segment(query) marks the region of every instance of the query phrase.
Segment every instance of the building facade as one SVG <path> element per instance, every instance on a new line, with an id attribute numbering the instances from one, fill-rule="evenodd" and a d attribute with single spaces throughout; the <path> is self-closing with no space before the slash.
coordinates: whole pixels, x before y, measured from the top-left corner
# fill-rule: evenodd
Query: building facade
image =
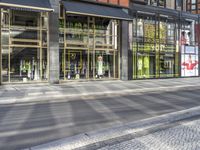
<path id="1" fill-rule="evenodd" d="M 1 25 L 0 78 L 1 83 L 14 83 L 43 82 L 58 83 L 64 81 L 97 80 L 109 80 L 118 79 L 125 80 L 155 78 L 184 77 L 199 76 L 199 37 L 199 16 L 187 12 L 189 7 L 187 1 L 174 0 L 170 1 L 164 0 L 98 0 L 94 1 L 56 0 L 19 0 L 15 2 L 11 0 L 0 0 L 1 14 Z"/>
<path id="2" fill-rule="evenodd" d="M 187 0 L 187 11 L 188 11 L 194 14 L 199 14 L 200 12 L 200 1 L 198 0 Z"/>

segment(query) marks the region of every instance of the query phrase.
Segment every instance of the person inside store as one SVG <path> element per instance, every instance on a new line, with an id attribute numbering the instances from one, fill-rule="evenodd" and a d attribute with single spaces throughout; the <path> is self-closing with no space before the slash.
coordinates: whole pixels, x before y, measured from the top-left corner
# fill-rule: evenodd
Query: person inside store
<path id="1" fill-rule="evenodd" d="M 181 37 L 180 41 L 181 45 L 186 45 L 186 40 L 185 31 L 182 31 L 181 33 Z"/>
<path id="2" fill-rule="evenodd" d="M 191 32 L 188 32 L 187 35 L 186 40 L 186 44 L 187 46 L 190 45 L 191 41 Z"/>

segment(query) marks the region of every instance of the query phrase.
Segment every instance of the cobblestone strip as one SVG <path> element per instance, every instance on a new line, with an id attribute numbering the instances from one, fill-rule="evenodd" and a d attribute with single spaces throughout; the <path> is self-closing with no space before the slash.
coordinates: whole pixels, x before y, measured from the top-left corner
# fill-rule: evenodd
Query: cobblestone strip
<path id="1" fill-rule="evenodd" d="M 198 120 L 191 121 L 187 123 L 181 123 L 181 125 L 171 128 L 164 130 L 159 131 L 139 138 L 134 139 L 124 142 L 116 144 L 111 146 L 107 146 L 103 148 L 99 149 L 100 150 L 199 150 L 200 148 L 200 119 L 196 119 Z"/>

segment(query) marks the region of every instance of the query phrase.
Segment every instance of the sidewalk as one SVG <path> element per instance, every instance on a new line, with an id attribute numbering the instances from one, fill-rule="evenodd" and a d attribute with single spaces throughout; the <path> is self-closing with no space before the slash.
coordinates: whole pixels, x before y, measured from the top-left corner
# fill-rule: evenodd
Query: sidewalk
<path id="1" fill-rule="evenodd" d="M 0 86 L 0 104 L 10 104 L 15 103 L 32 102 L 55 101 L 57 99 L 63 100 L 67 100 L 72 99 L 83 96 L 106 96 L 115 95 L 132 94 L 136 94 L 144 92 L 152 92 L 167 91 L 171 91 L 185 89 L 189 90 L 191 88 L 200 88 L 200 78 L 178 78 L 176 79 L 163 79 L 145 80 L 123 81 L 116 80 L 110 81 L 99 81 L 77 82 L 68 82 L 57 85 L 50 85 L 46 83 L 36 84 L 26 84 L 4 85 Z"/>

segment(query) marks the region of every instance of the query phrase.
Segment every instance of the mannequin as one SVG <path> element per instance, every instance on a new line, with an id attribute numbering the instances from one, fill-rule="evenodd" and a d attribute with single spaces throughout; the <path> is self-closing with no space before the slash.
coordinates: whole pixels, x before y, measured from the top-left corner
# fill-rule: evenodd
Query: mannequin
<path id="1" fill-rule="evenodd" d="M 144 58 L 144 77 L 148 77 L 149 75 L 149 58 L 150 57 L 146 56 Z"/>
<path id="2" fill-rule="evenodd" d="M 143 64 L 142 59 L 140 56 L 138 59 L 138 74 L 140 78 L 142 75 L 142 68 Z"/>
<path id="3" fill-rule="evenodd" d="M 100 79 L 101 79 L 101 78 L 103 74 L 103 58 L 100 54 L 97 59 L 98 59 L 97 62 L 97 74 Z"/>
<path id="4" fill-rule="evenodd" d="M 137 24 L 137 28 L 138 26 L 137 31 L 137 36 L 139 37 L 143 37 L 143 24 L 142 19 L 139 19 L 138 23 Z"/>

